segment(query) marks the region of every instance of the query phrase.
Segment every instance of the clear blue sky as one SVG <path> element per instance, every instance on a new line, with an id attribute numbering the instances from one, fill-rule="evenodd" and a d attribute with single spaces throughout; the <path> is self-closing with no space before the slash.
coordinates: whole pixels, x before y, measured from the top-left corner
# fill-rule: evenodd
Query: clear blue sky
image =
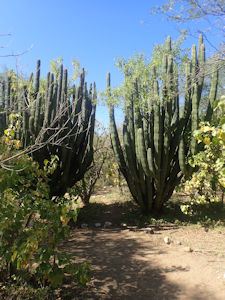
<path id="1" fill-rule="evenodd" d="M 164 0 L 119 0 L 108 1 L 104 0 L 85 0 L 81 1 L 71 0 L 38 0 L 7 0 L 1 1 L 0 22 L 1 34 L 11 33 L 11 36 L 0 36 L 0 46 L 6 47 L 0 49 L 0 55 L 22 52 L 31 49 L 26 53 L 16 58 L 6 58 L 0 57 L 0 66 L 2 70 L 5 66 L 15 69 L 17 64 L 19 70 L 26 74 L 35 70 L 36 60 L 41 58 L 41 75 L 45 76 L 49 68 L 49 64 L 51 60 L 60 56 L 64 58 L 64 66 L 71 70 L 71 58 L 77 59 L 88 72 L 87 81 L 91 82 L 96 81 L 97 89 L 102 91 L 105 87 L 106 75 L 109 70 L 112 75 L 112 84 L 117 85 L 121 79 L 119 73 L 114 65 L 116 56 L 130 57 L 136 52 L 143 52 L 150 54 L 155 43 L 162 43 L 169 34 L 175 39 L 179 36 L 178 29 L 182 28 L 173 23 L 169 23 L 160 16 L 150 16 L 150 10 L 151 6 L 165 4 Z M 105 109 L 99 108 L 97 118 L 106 123 L 107 114 Z M 185 43 L 189 47 L 196 42 L 194 38 Z"/>

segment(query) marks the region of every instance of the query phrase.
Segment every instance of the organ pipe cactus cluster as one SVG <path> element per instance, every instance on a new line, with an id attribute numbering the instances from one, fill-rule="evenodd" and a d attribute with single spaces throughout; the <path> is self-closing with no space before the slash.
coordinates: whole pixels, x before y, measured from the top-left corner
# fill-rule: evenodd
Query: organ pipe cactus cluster
<path id="1" fill-rule="evenodd" d="M 190 132 L 196 130 L 199 124 L 199 105 L 201 97 L 204 77 L 199 69 L 205 65 L 205 48 L 201 35 L 199 39 L 198 56 L 194 45 L 192 49 L 191 60 L 187 63 L 186 70 L 186 88 L 184 104 L 184 109 L 180 111 L 178 84 L 178 77 L 174 67 L 173 57 L 169 54 L 171 51 L 171 40 L 169 36 L 166 42 L 167 50 L 162 62 L 163 68 L 162 80 L 159 85 L 155 71 L 153 69 L 151 93 L 148 100 L 144 105 L 140 105 L 140 96 L 139 89 L 142 88 L 142 83 L 137 80 L 134 82 L 132 91 L 124 101 L 125 105 L 124 109 L 125 119 L 123 125 L 123 140 L 119 138 L 114 115 L 114 105 L 109 104 L 110 130 L 112 145 L 119 164 L 120 169 L 126 180 L 134 201 L 139 205 L 144 213 L 148 213 L 152 211 L 160 211 L 164 203 L 169 200 L 175 188 L 180 182 L 183 176 L 190 174 L 191 170 L 187 163 L 187 158 L 190 153 L 195 154 L 198 146 L 195 140 L 190 138 Z M 209 103 L 206 115 L 209 121 L 212 114 L 212 106 L 216 97 L 216 93 L 218 80 L 218 72 L 214 71 L 212 77 Z M 108 72 L 107 83 L 107 90 L 110 98 L 110 75 Z"/>
<path id="2" fill-rule="evenodd" d="M 1 110 L 5 112 L 0 116 L 0 122 L 1 130 L 7 127 L 8 116 L 10 112 L 19 112 L 22 116 L 22 124 L 16 133 L 16 137 L 21 140 L 23 149 L 35 144 L 36 148 L 32 154 L 33 158 L 43 167 L 46 160 L 50 161 L 52 156 L 57 155 L 59 162 L 57 167 L 49 179 L 50 189 L 50 196 L 58 196 L 63 195 L 68 187 L 72 187 L 74 183 L 82 179 L 92 161 L 93 155 L 93 141 L 96 107 L 95 103 L 97 97 L 95 84 L 88 89 L 85 80 L 85 71 L 81 71 L 79 86 L 72 86 L 72 92 L 68 93 L 68 87 L 67 70 L 60 66 L 58 78 L 54 78 L 53 72 L 47 74 L 46 86 L 41 88 L 40 67 L 40 60 L 38 60 L 35 77 L 32 73 L 27 85 L 23 85 L 21 90 L 16 93 L 12 90 L 10 83 L 10 77 L 8 77 L 7 82 L 2 82 L 2 88 L 0 96 L 0 102 Z"/>

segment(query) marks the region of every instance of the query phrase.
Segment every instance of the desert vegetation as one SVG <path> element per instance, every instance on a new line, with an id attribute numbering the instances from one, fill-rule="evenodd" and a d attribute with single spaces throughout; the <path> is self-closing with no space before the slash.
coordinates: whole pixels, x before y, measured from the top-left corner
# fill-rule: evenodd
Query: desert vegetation
<path id="1" fill-rule="evenodd" d="M 102 248 L 107 240 L 104 230 L 108 230 L 117 239 L 125 234 L 128 240 L 140 237 L 139 232 L 150 234 L 173 228 L 184 230 L 198 229 L 200 233 L 215 229 L 224 235 L 225 208 L 224 204 L 225 182 L 225 129 L 224 56 L 223 47 L 212 57 L 207 58 L 203 33 L 201 32 L 198 45 L 186 50 L 182 45 L 184 35 L 174 42 L 169 35 L 163 45 L 156 44 L 151 57 L 139 53 L 129 59 L 119 58 L 116 64 L 124 78 L 120 86 L 113 87 L 111 75 L 107 74 L 106 90 L 97 93 L 95 82 L 88 87 L 85 80 L 86 70 L 80 68 L 79 63 L 73 59 L 74 72 L 71 79 L 60 58 L 51 61 L 50 70 L 44 78 L 40 76 L 41 62 L 37 61 L 35 72 L 27 76 L 20 76 L 13 70 L 1 74 L 0 79 L 0 298 L 5 299 L 73 299 L 75 292 L 83 299 L 94 277 L 88 258 L 94 263 L 90 253 L 90 234 L 97 236 L 96 249 L 92 250 L 99 260 L 99 235 L 103 232 Z M 103 127 L 96 118 L 96 108 L 102 100 L 109 111 L 109 129 Z M 88 256 L 79 261 L 73 254 L 71 245 L 84 240 L 86 244 Z M 198 7 L 187 1 L 192 7 L 180 21 L 184 21 L 201 16 Z M 171 19 L 177 20 L 173 4 L 155 8 L 154 13 L 171 12 Z M 117 106 L 122 107 L 124 119 L 122 126 L 115 121 L 115 110 Z M 222 18 L 224 10 L 219 11 L 222 5 L 219 0 L 217 6 L 210 6 L 210 12 Z M 164 236 L 164 244 L 172 246 L 174 237 L 171 231 L 171 237 Z M 117 243 L 121 253 L 129 250 Z M 184 236 L 179 236 L 178 246 L 183 243 Z M 186 244 L 186 252 L 194 251 Z M 199 248 L 196 252 L 210 250 Z M 78 85 L 72 83 L 78 77 Z M 225 258 L 224 250 L 220 257 Z M 202 15 L 206 13 L 202 6 Z M 158 240 L 154 237 L 157 246 Z"/>

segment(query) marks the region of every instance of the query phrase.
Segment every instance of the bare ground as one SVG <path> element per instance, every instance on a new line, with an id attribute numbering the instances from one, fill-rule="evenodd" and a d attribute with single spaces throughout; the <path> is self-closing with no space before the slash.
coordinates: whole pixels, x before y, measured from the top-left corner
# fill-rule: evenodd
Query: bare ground
<path id="1" fill-rule="evenodd" d="M 209 229 L 198 226 L 178 226 L 171 224 L 166 224 L 158 226 L 151 226 L 155 234 L 147 234 L 143 227 L 129 226 L 122 228 L 118 225 L 120 221 L 120 217 L 123 212 L 111 205 L 113 200 L 106 197 L 104 192 L 93 201 L 104 203 L 105 209 L 104 215 L 100 209 L 96 216 L 96 220 L 92 220 L 88 229 L 74 228 L 70 239 L 61 247 L 75 257 L 77 263 L 86 261 L 90 264 L 92 271 L 92 279 L 84 289 L 80 288 L 75 284 L 69 282 L 64 287 L 68 294 L 63 294 L 61 299 L 125 299 L 143 300 L 147 299 L 154 300 L 225 300 L 225 228 Z M 114 222 L 110 228 L 94 228 L 94 221 L 103 222 L 107 220 Z M 163 240 L 166 236 L 171 240 L 167 245 Z"/>

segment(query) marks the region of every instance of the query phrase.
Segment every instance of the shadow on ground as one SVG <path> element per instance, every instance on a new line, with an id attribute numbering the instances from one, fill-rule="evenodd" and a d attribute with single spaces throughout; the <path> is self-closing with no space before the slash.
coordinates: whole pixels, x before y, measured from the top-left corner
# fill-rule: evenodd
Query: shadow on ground
<path id="1" fill-rule="evenodd" d="M 140 233 L 132 233 L 127 230 L 115 229 L 96 229 L 74 230 L 70 240 L 63 244 L 62 249 L 67 251 L 70 255 L 76 258 L 76 262 L 79 263 L 86 261 L 90 264 L 92 271 L 92 279 L 85 289 L 79 288 L 74 282 L 68 282 L 63 292 L 62 299 L 120 299 L 124 300 L 128 299 L 143 300 L 173 300 L 180 299 L 197 300 L 216 299 L 212 296 L 197 289 L 193 289 L 188 295 L 188 298 L 182 297 L 184 290 L 181 282 L 174 283 L 167 280 L 166 274 L 173 272 L 189 272 L 189 269 L 179 265 L 168 268 L 160 268 L 158 260 L 161 254 L 166 254 L 164 248 L 151 242 L 151 236 L 147 239 Z"/>
<path id="2" fill-rule="evenodd" d="M 193 210 L 191 214 L 185 214 L 182 212 L 180 207 L 187 202 L 177 201 L 171 201 L 166 204 L 161 214 L 143 215 L 140 211 L 139 207 L 132 202 L 128 201 L 122 203 L 118 202 L 110 204 L 95 202 L 81 208 L 78 218 L 77 226 L 81 225 L 81 223 L 85 223 L 92 225 L 96 222 L 101 222 L 110 221 L 119 226 L 123 221 L 124 222 L 130 225 L 136 225 L 142 227 L 148 225 L 160 225 L 168 223 L 173 224 L 201 224 L 204 226 L 213 226 L 216 224 L 224 225 L 225 207 L 219 203 L 197 204 L 190 208 Z"/>

